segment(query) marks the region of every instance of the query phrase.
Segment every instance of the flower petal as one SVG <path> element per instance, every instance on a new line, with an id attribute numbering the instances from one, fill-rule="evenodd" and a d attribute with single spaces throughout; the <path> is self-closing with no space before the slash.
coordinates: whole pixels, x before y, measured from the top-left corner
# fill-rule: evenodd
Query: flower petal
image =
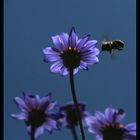
<path id="1" fill-rule="evenodd" d="M 126 124 L 125 129 L 126 129 L 130 131 L 136 131 L 136 123 L 131 123 L 127 125 Z"/>
<path id="2" fill-rule="evenodd" d="M 78 38 L 75 31 L 74 26 L 71 30 L 69 37 L 69 46 L 71 47 L 75 47 L 77 42 Z"/>
<path id="3" fill-rule="evenodd" d="M 125 117 L 125 113 L 121 114 L 116 115 L 116 117 L 115 121 L 116 123 L 120 123 L 123 119 Z"/>
<path id="4" fill-rule="evenodd" d="M 46 55 L 49 55 L 56 54 L 57 56 L 58 52 L 59 51 L 54 51 L 54 49 L 50 47 L 46 47 L 48 48 L 43 49 L 43 53 Z"/>
<path id="5" fill-rule="evenodd" d="M 47 109 L 49 111 L 53 109 L 53 108 L 57 106 L 57 102 L 52 101 L 52 103 L 51 101 Z"/>
<path id="6" fill-rule="evenodd" d="M 73 74 L 74 72 L 74 76 L 79 70 L 79 68 L 75 68 Z"/>
<path id="7" fill-rule="evenodd" d="M 108 122 L 111 123 L 113 122 L 113 116 L 116 111 L 114 108 L 109 107 L 109 109 L 108 107 L 105 111 L 105 117 Z"/>
<path id="8" fill-rule="evenodd" d="M 92 57 L 83 57 L 83 61 L 88 64 L 89 64 L 89 65 L 98 63 L 99 61 L 98 57 L 94 56 L 90 56 Z"/>
<path id="9" fill-rule="evenodd" d="M 94 49 L 88 50 L 83 51 L 82 55 L 87 56 L 95 56 L 99 54 L 100 53 L 99 49 L 95 48 Z"/>
<path id="10" fill-rule="evenodd" d="M 48 110 L 49 103 L 50 105 L 51 93 L 49 93 L 49 94 L 40 99 L 39 104 L 40 109 L 41 109 L 45 111 L 47 108 Z"/>
<path id="11" fill-rule="evenodd" d="M 30 107 L 30 109 L 36 108 L 38 106 L 38 102 L 40 99 L 41 98 L 37 95 L 32 95 L 34 94 L 27 95 L 24 91 L 23 94 L 25 99 L 25 103 Z"/>
<path id="12" fill-rule="evenodd" d="M 15 119 L 20 120 L 26 120 L 27 118 L 27 114 L 23 113 L 19 113 L 21 114 L 14 114 L 10 115 Z"/>
<path id="13" fill-rule="evenodd" d="M 52 48 L 48 47 L 49 48 L 45 48 L 43 51 L 43 52 L 45 55 L 44 61 L 47 62 L 51 62 L 55 61 L 60 60 L 60 56 L 59 52 L 54 52 L 56 51 L 52 50 Z"/>
<path id="14" fill-rule="evenodd" d="M 43 134 L 44 130 L 44 129 L 41 125 L 41 127 L 36 128 L 35 133 L 35 138 L 36 138 Z"/>
<path id="15" fill-rule="evenodd" d="M 106 125 L 106 120 L 104 114 L 100 112 L 97 112 L 93 115 L 95 115 L 96 119 L 98 119 L 98 121 L 104 125 L 105 123 Z"/>
<path id="16" fill-rule="evenodd" d="M 69 72 L 68 72 L 67 68 L 63 67 L 62 66 L 60 73 L 60 74 L 64 76 L 68 75 Z"/>
<path id="17" fill-rule="evenodd" d="M 68 41 L 69 35 L 66 33 L 61 33 L 60 37 L 61 37 L 62 40 L 65 47 L 66 48 L 68 48 Z"/>
<path id="18" fill-rule="evenodd" d="M 77 46 L 78 50 L 79 49 L 83 48 L 85 44 L 88 40 L 89 39 L 89 35 L 88 35 L 80 39 L 79 40 Z"/>
<path id="19" fill-rule="evenodd" d="M 52 40 L 57 49 L 59 49 L 61 51 L 65 49 L 65 47 L 61 38 L 59 35 L 55 35 L 57 36 L 52 36 Z"/>
<path id="20" fill-rule="evenodd" d="M 60 71 L 63 66 L 63 65 L 62 61 L 57 61 L 59 62 L 55 62 L 50 68 L 50 71 L 56 73 L 60 72 Z"/>
<path id="21" fill-rule="evenodd" d="M 95 47 L 97 45 L 98 41 L 96 40 L 91 40 L 86 43 L 84 48 L 82 49 L 91 49 Z"/>
<path id="22" fill-rule="evenodd" d="M 21 111 L 26 112 L 30 111 L 29 110 L 29 107 L 25 104 L 24 100 L 20 99 L 22 98 L 16 97 L 15 96 L 14 100 L 16 104 L 21 110 Z"/>
<path id="23" fill-rule="evenodd" d="M 80 63 L 80 64 L 79 68 L 82 69 L 88 70 L 88 68 L 87 63 L 81 60 Z"/>
<path id="24" fill-rule="evenodd" d="M 51 133 L 53 129 L 57 129 L 57 122 L 55 120 L 51 119 L 47 119 L 47 122 L 44 124 L 44 128 L 50 132 Z"/>
<path id="25" fill-rule="evenodd" d="M 103 140 L 102 136 L 100 135 L 96 135 L 96 140 Z"/>

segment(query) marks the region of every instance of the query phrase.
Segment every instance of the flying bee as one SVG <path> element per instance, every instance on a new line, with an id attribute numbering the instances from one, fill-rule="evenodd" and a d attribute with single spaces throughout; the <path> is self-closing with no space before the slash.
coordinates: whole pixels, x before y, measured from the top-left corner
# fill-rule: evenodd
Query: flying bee
<path id="1" fill-rule="evenodd" d="M 103 41 L 101 46 L 102 48 L 101 47 L 102 51 L 107 51 L 111 54 L 113 50 L 120 50 L 118 51 L 123 50 L 124 44 L 124 42 L 120 40 L 115 40 L 113 41 Z"/>

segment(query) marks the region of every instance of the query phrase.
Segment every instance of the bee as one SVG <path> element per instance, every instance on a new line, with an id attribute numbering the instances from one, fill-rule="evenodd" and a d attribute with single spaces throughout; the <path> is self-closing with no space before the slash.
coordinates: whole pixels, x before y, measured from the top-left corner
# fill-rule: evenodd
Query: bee
<path id="1" fill-rule="evenodd" d="M 113 41 L 103 41 L 101 47 L 102 52 L 103 51 L 107 51 L 111 54 L 113 50 L 120 50 L 118 51 L 123 50 L 124 44 L 124 42 L 120 40 L 115 40 Z"/>

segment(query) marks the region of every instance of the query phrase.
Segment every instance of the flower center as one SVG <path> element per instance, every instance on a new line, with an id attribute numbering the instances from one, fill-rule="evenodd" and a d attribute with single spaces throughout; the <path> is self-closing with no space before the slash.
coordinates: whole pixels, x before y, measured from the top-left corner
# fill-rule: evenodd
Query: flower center
<path id="1" fill-rule="evenodd" d="M 81 56 L 81 52 L 76 48 L 69 47 L 67 50 L 61 52 L 61 55 L 60 55 L 63 61 L 64 66 L 68 68 L 69 69 L 73 69 L 79 66 L 80 64 Z"/>
<path id="2" fill-rule="evenodd" d="M 74 126 L 77 125 L 78 120 L 77 116 L 76 111 L 75 109 L 71 109 L 67 111 L 67 122 L 68 122 L 70 126 Z"/>
<path id="3" fill-rule="evenodd" d="M 33 110 L 29 113 L 28 120 L 30 125 L 35 127 L 39 127 L 40 126 L 45 122 L 46 114 L 45 115 L 44 111 L 35 109 L 31 109 Z"/>
<path id="4" fill-rule="evenodd" d="M 124 135 L 125 133 L 123 127 L 123 125 L 119 124 L 114 124 L 116 125 L 109 124 L 111 125 L 108 125 L 102 129 L 103 139 L 104 140 L 123 140 Z"/>

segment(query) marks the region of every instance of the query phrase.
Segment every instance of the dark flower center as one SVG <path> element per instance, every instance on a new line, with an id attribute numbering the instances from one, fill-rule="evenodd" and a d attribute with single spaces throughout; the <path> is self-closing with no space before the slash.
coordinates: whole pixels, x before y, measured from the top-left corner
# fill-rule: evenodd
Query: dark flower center
<path id="1" fill-rule="evenodd" d="M 120 123 L 119 125 L 115 124 L 116 125 L 108 125 L 102 129 L 103 139 L 104 140 L 123 140 L 125 133 L 125 132 L 122 125 Z"/>
<path id="2" fill-rule="evenodd" d="M 35 127 L 39 127 L 40 126 L 45 122 L 46 114 L 45 115 L 44 111 L 35 109 L 31 109 L 33 110 L 29 113 L 28 120 L 30 125 Z"/>
<path id="3" fill-rule="evenodd" d="M 77 125 L 78 124 L 78 120 L 77 113 L 75 107 L 72 108 L 68 109 L 67 108 L 66 114 L 67 114 L 66 118 L 68 123 L 70 127 L 73 126 Z M 80 115 L 82 114 L 80 110 L 80 109 L 79 107 Z"/>
<path id="4" fill-rule="evenodd" d="M 70 47 L 66 50 L 61 52 L 61 55 L 60 55 L 63 61 L 64 66 L 68 68 L 69 69 L 73 69 L 79 66 L 80 64 L 81 56 L 81 52 L 76 48 Z"/>

